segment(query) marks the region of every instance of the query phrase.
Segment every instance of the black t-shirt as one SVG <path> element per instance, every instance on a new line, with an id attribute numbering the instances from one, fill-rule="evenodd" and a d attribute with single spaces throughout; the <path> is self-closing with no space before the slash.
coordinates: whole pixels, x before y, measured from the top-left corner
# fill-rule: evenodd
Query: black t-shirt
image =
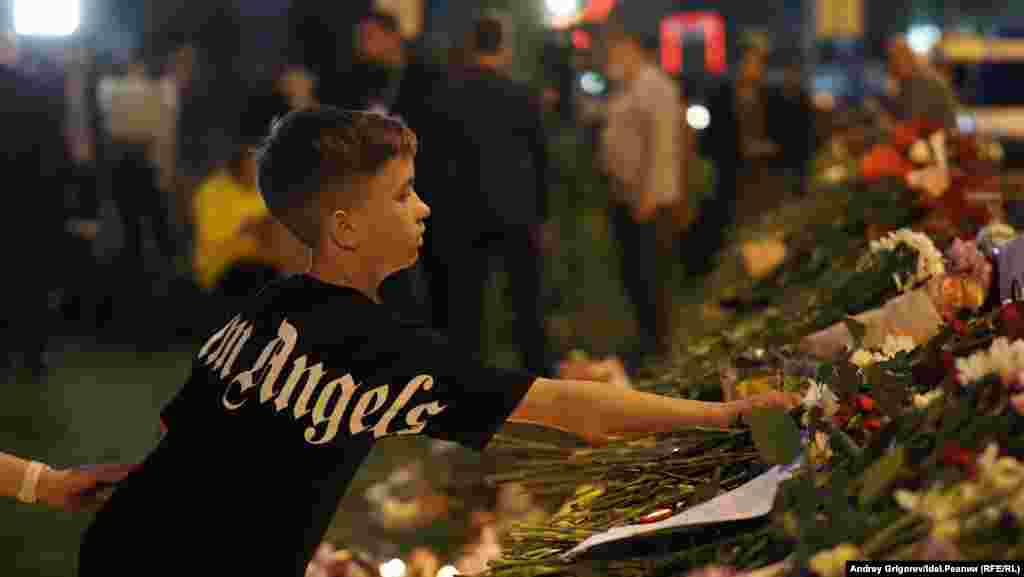
<path id="1" fill-rule="evenodd" d="M 451 347 L 443 337 L 423 326 L 401 320 L 354 289 L 326 284 L 303 274 L 267 286 L 242 311 L 208 339 L 197 354 L 190 380 L 161 412 L 168 431 L 139 472 L 124 481 L 90 527 L 82 545 L 82 576 L 118 567 L 124 555 L 142 554 L 148 547 L 133 540 L 143 534 L 160 561 L 157 570 L 212 570 L 221 564 L 233 574 L 303 575 L 350 481 L 378 437 L 425 434 L 481 451 L 529 390 L 534 378 L 526 374 L 487 368 Z"/>

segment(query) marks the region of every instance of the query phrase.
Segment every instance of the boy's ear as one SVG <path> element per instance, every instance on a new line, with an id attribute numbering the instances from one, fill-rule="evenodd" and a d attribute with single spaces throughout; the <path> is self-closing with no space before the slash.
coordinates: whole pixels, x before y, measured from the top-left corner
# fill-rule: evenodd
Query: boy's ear
<path id="1" fill-rule="evenodd" d="M 354 250 L 358 246 L 355 238 L 356 228 L 352 221 L 350 214 L 343 210 L 336 210 L 331 216 L 329 226 L 329 233 L 334 243 L 341 248 L 347 250 Z"/>

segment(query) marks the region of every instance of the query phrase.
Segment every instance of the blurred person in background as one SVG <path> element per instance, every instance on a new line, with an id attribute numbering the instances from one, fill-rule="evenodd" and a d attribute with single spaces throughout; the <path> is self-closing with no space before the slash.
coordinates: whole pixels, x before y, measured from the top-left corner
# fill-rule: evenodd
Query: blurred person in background
<path id="1" fill-rule="evenodd" d="M 779 165 L 789 178 L 788 188 L 798 195 L 806 194 L 808 173 L 815 150 L 814 108 L 809 94 L 804 85 L 803 66 L 797 61 L 793 61 L 784 70 L 783 82 L 769 117 L 769 123 L 773 125 L 770 132 L 777 135 L 780 147 Z"/>
<path id="2" fill-rule="evenodd" d="M 608 102 L 606 123 L 601 138 L 600 151 L 603 168 L 609 177 L 611 192 L 610 223 L 619 248 L 622 279 L 635 311 L 639 340 L 623 355 L 627 368 L 633 373 L 648 356 L 665 356 L 670 351 L 672 314 L 668 274 L 669 247 L 660 237 L 680 206 L 685 204 L 682 164 L 685 160 L 682 100 L 677 84 L 660 69 L 641 32 L 618 11 L 613 11 L 607 22 L 604 37 L 607 47 L 607 75 L 620 86 Z"/>
<path id="3" fill-rule="evenodd" d="M 950 129 L 957 128 L 957 100 L 953 89 L 945 79 L 914 53 L 905 37 L 901 36 L 890 41 L 887 50 L 889 73 L 894 82 L 893 114 L 896 121 L 930 121 Z"/>
<path id="4" fill-rule="evenodd" d="M 453 74 L 447 115 L 453 126 L 446 139 L 435 137 L 433 154 L 435 171 L 450 159 L 455 178 L 424 187 L 435 208 L 429 271 L 434 324 L 461 346 L 477 355 L 482 354 L 484 299 L 489 280 L 499 261 L 507 271 L 512 309 L 515 314 L 514 331 L 524 367 L 537 374 L 550 374 L 553 366 L 545 332 L 542 293 L 543 257 L 554 233 L 548 218 L 549 162 L 541 99 L 526 85 L 510 78 L 505 71 L 512 53 L 500 20 L 485 17 L 474 24 L 471 64 Z M 436 156 L 442 151 L 451 158 Z"/>
<path id="5" fill-rule="evenodd" d="M 177 244 L 172 234 L 170 219 L 170 199 L 165 192 L 166 176 L 160 169 L 160 162 L 172 170 L 173 147 L 168 142 L 168 128 L 176 122 L 175 106 L 168 100 L 174 97 L 167 91 L 167 84 L 150 78 L 145 64 L 139 57 L 126 66 L 125 75 L 105 78 L 100 87 L 108 117 L 109 142 L 106 148 L 111 191 L 122 226 L 121 265 L 126 287 L 125 298 L 141 306 L 138 296 L 150 294 L 153 286 L 147 276 L 151 268 L 147 266 L 146 253 L 147 228 L 153 237 L 165 268 L 177 259 Z"/>
<path id="6" fill-rule="evenodd" d="M 690 275 L 704 275 L 713 270 L 716 255 L 723 248 L 730 226 L 744 224 L 771 207 L 779 200 L 781 193 L 771 189 L 761 179 L 767 178 L 771 164 L 781 151 L 781 147 L 769 135 L 768 105 L 773 101 L 772 93 L 764 82 L 764 70 L 769 48 L 764 42 L 748 41 L 743 52 L 736 79 L 722 83 L 708 100 L 712 124 L 704 131 L 702 147 L 714 163 L 714 194 L 705 200 L 699 211 L 700 217 L 688 237 L 702 249 L 684 251 L 683 258 Z"/>
<path id="7" fill-rule="evenodd" d="M 195 233 L 193 263 L 196 284 L 205 292 L 215 297 L 206 308 L 234 310 L 230 301 L 243 299 L 284 274 L 303 272 L 309 263 L 309 251 L 284 227 L 272 217 L 257 188 L 256 176 L 258 147 L 265 132 L 262 117 L 247 120 L 246 135 L 235 159 L 225 167 L 214 171 L 199 186 L 193 199 L 192 212 Z"/>
<path id="8" fill-rule="evenodd" d="M 3 248 L 7 267 L 18 275 L 17 281 L 6 284 L 0 312 L 4 358 L 0 360 L 5 370 L 17 367 L 18 363 L 30 371 L 34 380 L 41 380 L 47 373 L 46 350 L 50 335 L 57 319 L 50 305 L 51 295 L 59 283 L 53 263 L 61 260 L 59 249 L 64 232 L 63 189 L 68 161 L 63 125 L 64 116 L 63 101 L 49 93 L 45 86 L 17 70 L 19 61 L 18 40 L 12 31 L 0 35 L 0 123 L 4 128 L 0 144 L 0 169 L 9 182 L 18 184 L 17 199 L 6 214 L 6 225 L 0 228 L 0 244 Z"/>

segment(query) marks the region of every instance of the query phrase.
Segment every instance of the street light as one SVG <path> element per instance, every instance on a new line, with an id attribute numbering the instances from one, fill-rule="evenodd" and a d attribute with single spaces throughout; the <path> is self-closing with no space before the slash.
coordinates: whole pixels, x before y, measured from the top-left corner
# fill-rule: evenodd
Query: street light
<path id="1" fill-rule="evenodd" d="M 699 131 L 708 128 L 711 122 L 711 117 L 709 109 L 702 105 L 690 105 L 686 111 L 686 119 L 689 126 Z"/>
<path id="2" fill-rule="evenodd" d="M 546 0 L 547 11 L 555 18 L 568 18 L 574 16 L 578 10 L 578 0 Z"/>
<path id="3" fill-rule="evenodd" d="M 76 32 L 80 23 L 80 0 L 14 0 L 13 16 L 15 31 L 18 35 L 35 36 L 68 36 Z"/>
<path id="4" fill-rule="evenodd" d="M 912 26 L 907 35 L 907 41 L 913 51 L 919 54 L 928 54 L 937 42 L 941 39 L 942 31 L 936 25 L 927 24 Z"/>

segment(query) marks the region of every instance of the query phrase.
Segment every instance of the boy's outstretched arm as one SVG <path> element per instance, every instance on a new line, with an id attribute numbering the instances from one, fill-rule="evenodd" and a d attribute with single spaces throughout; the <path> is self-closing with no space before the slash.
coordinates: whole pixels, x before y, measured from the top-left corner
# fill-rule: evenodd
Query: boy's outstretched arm
<path id="1" fill-rule="evenodd" d="M 727 428 L 755 408 L 775 407 L 788 410 L 800 404 L 801 395 L 776 391 L 733 402 L 705 402 L 674 398 L 636 391 L 629 388 L 590 381 L 540 379 L 536 380 L 523 400 L 509 418 L 509 421 L 537 424 L 575 433 L 592 445 L 603 445 L 614 438 L 658 433 L 691 427 Z"/>

